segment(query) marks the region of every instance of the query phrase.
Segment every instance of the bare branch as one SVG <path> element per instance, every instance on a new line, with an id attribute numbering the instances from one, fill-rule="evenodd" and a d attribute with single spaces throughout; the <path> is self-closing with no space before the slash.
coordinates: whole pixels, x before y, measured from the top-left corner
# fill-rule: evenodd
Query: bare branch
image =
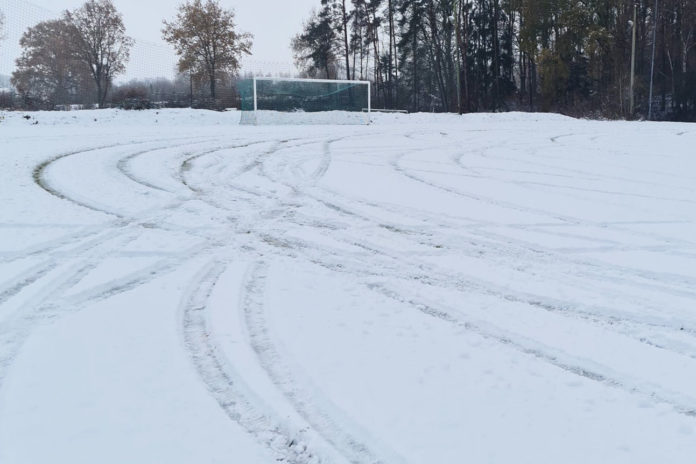
<path id="1" fill-rule="evenodd" d="M 125 72 L 125 66 L 129 58 L 130 50 L 134 43 L 133 39 L 126 35 L 122 16 L 116 9 L 111 0 L 90 0 L 77 10 L 65 13 L 65 21 L 72 25 L 75 37 L 76 54 L 90 69 L 96 85 L 99 104 L 103 106 L 114 77 Z"/>

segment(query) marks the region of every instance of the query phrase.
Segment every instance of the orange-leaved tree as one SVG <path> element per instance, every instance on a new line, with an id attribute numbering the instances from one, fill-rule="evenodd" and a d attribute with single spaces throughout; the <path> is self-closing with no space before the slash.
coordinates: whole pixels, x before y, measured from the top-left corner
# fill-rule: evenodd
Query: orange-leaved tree
<path id="1" fill-rule="evenodd" d="M 215 102 L 217 82 L 226 74 L 235 74 L 239 71 L 241 58 L 243 54 L 251 55 L 252 34 L 238 32 L 236 25 L 234 11 L 224 9 L 217 0 L 192 0 L 180 5 L 176 19 L 172 22 L 164 21 L 163 39 L 173 45 L 179 57 L 179 71 L 202 75 L 209 81 L 211 99 Z"/>

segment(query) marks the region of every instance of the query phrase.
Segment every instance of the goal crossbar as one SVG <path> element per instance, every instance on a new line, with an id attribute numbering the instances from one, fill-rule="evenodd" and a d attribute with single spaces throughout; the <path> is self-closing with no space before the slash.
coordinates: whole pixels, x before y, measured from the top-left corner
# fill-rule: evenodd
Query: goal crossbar
<path id="1" fill-rule="evenodd" d="M 295 78 L 262 77 L 254 77 L 253 79 L 257 81 L 280 81 L 299 82 L 316 83 L 339 84 L 369 85 L 371 84 L 370 81 L 350 80 L 343 80 L 321 79 Z"/>

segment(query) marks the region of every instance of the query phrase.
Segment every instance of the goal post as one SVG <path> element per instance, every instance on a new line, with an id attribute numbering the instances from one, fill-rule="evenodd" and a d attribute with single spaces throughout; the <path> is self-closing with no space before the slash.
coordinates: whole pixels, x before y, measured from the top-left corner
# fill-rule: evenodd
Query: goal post
<path id="1" fill-rule="evenodd" d="M 334 80 L 256 77 L 238 82 L 241 106 L 240 124 L 369 124 L 371 112 L 371 84 L 367 81 Z"/>

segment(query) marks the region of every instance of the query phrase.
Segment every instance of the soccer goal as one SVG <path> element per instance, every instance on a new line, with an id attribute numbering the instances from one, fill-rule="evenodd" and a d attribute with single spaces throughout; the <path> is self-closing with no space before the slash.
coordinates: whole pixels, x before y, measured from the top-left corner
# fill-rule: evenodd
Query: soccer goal
<path id="1" fill-rule="evenodd" d="M 309 79 L 272 78 L 259 77 L 240 81 L 238 85 L 241 101 L 241 124 L 370 124 L 371 92 L 370 82 L 364 81 L 325 80 Z"/>

